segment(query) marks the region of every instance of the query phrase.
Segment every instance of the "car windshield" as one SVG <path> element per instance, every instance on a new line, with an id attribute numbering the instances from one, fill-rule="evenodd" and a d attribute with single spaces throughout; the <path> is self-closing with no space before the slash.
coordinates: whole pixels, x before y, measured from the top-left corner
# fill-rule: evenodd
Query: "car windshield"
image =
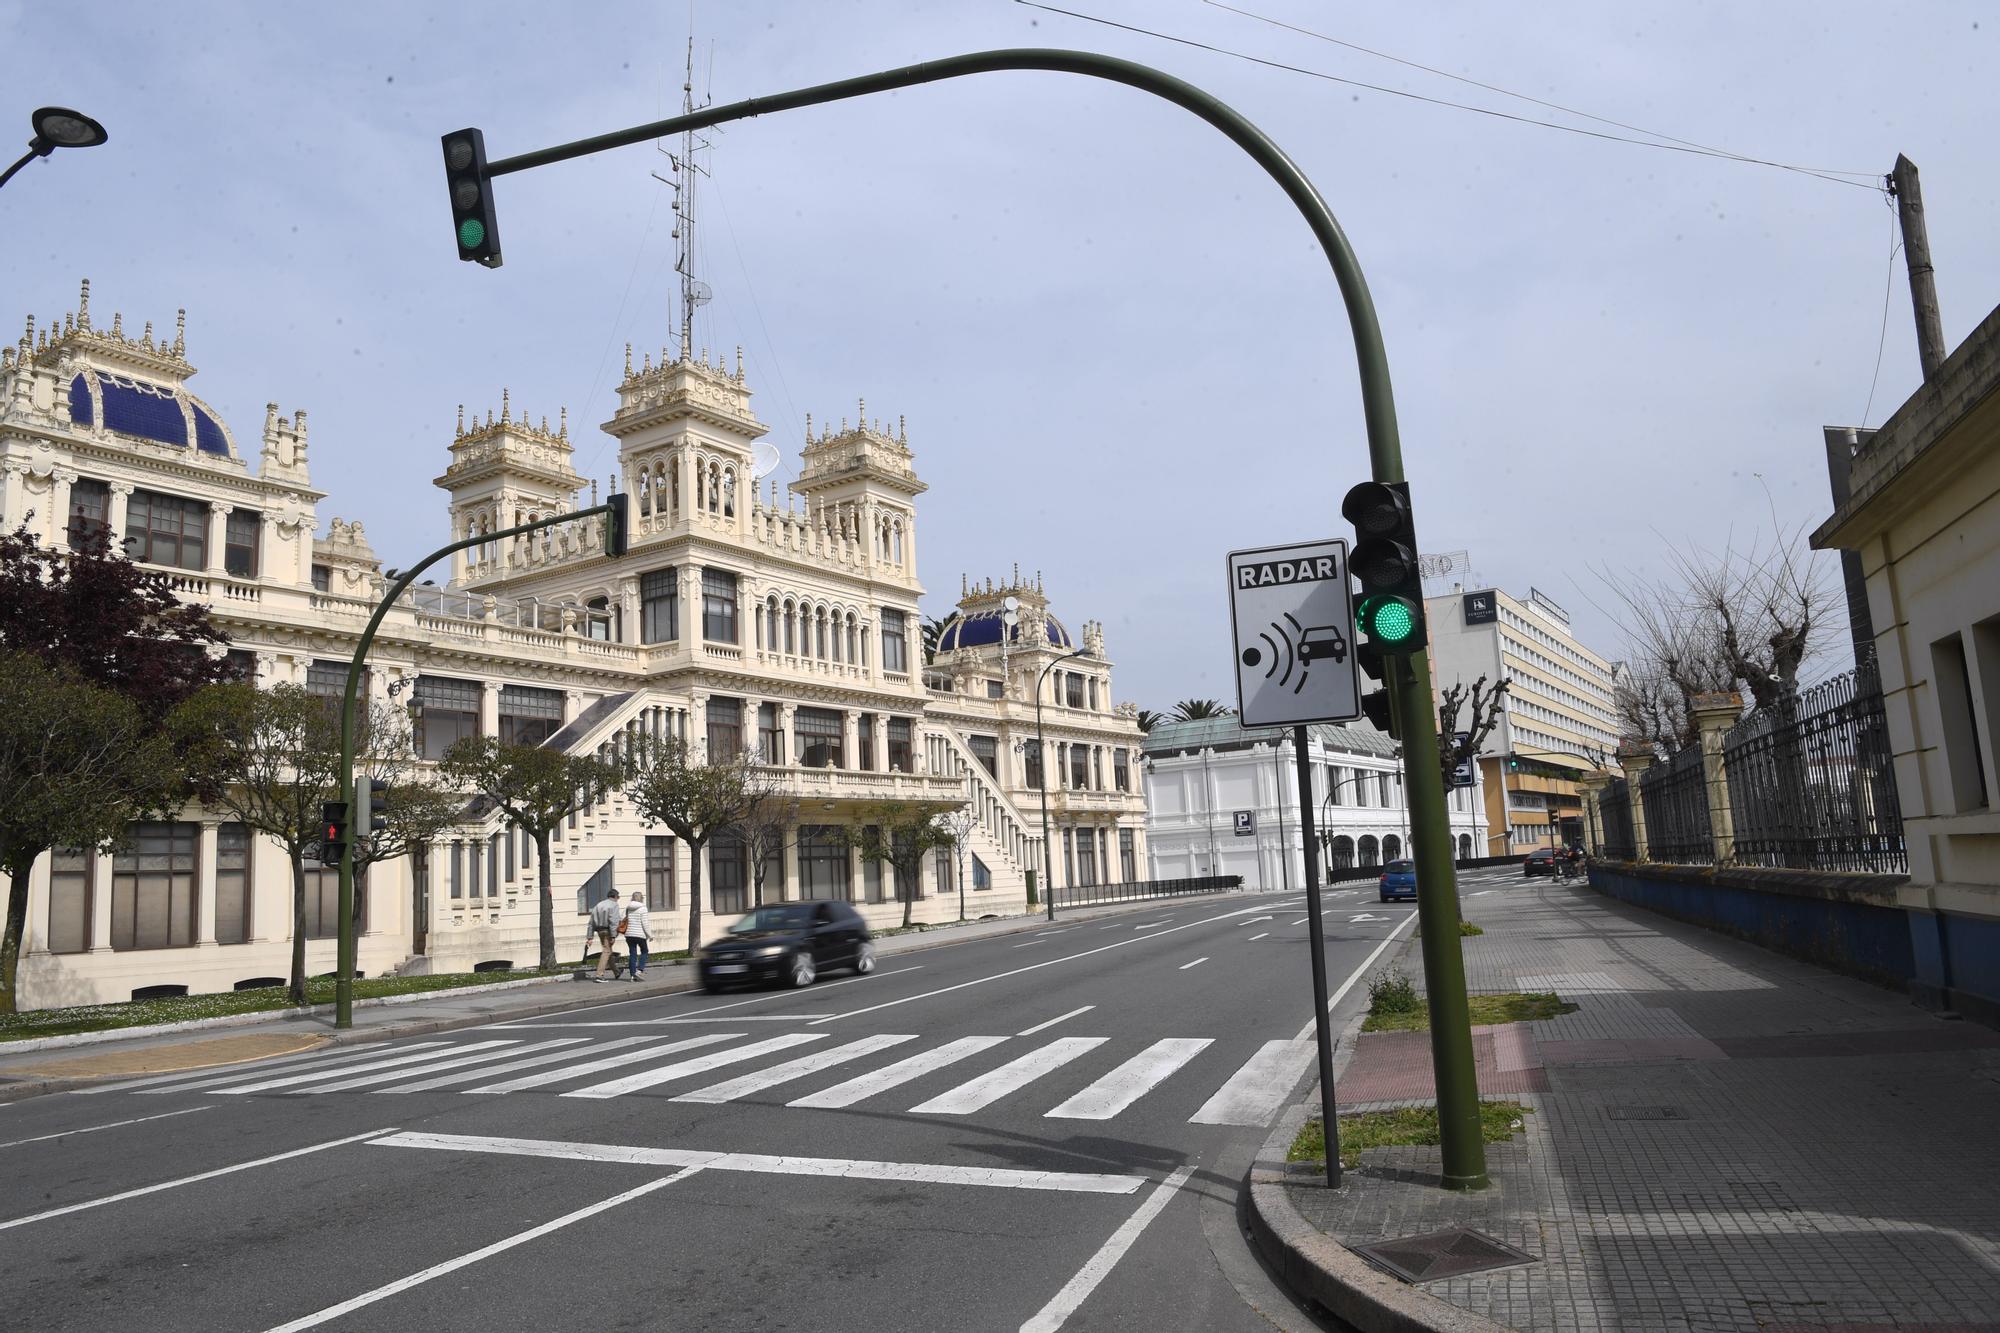
<path id="1" fill-rule="evenodd" d="M 813 909 L 809 905 L 799 904 L 759 907 L 743 917 L 728 928 L 728 933 L 745 933 L 796 929 L 810 923 Z"/>
<path id="2" fill-rule="evenodd" d="M 1412 862 L 1408 860 L 1397 860 L 1386 864 L 1385 869 L 1386 874 L 1400 875 L 1413 873 L 1414 867 Z"/>

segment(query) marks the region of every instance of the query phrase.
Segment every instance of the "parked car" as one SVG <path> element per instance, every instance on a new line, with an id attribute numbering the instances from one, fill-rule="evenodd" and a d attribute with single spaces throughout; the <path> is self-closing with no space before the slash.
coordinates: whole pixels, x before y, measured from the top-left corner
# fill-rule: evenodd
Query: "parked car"
<path id="1" fill-rule="evenodd" d="M 1523 876 L 1552 875 L 1556 874 L 1558 862 L 1558 852 L 1551 848 L 1540 848 L 1528 854 L 1523 864 Z"/>
<path id="2" fill-rule="evenodd" d="M 1380 881 L 1380 901 L 1387 902 L 1397 899 L 1415 900 L 1417 896 L 1417 880 L 1414 863 L 1410 860 L 1398 860 L 1385 863 Z"/>
<path id="3" fill-rule="evenodd" d="M 811 985 L 821 973 L 844 967 L 864 976 L 875 969 L 875 947 L 865 921 L 851 905 L 839 902 L 803 902 L 769 905 L 755 909 L 730 926 L 723 936 L 701 949 L 698 972 L 704 989 L 712 992 L 740 985 L 781 981 L 797 988 Z"/>

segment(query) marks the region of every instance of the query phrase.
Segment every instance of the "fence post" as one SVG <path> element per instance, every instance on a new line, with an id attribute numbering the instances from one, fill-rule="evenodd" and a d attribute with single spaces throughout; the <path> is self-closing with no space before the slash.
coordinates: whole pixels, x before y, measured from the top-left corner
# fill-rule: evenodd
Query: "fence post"
<path id="1" fill-rule="evenodd" d="M 1647 827 L 1641 781 L 1645 772 L 1654 764 L 1656 757 L 1652 743 L 1639 738 L 1627 737 L 1620 742 L 1616 757 L 1626 780 L 1634 839 L 1633 855 L 1636 862 L 1649 860 Z"/>
<path id="2" fill-rule="evenodd" d="M 1577 785 L 1582 789 L 1586 841 L 1592 855 L 1601 854 L 1605 839 L 1599 802 L 1613 780 L 1609 773 L 1593 771 L 1582 775 L 1577 780 Z"/>
<path id="3" fill-rule="evenodd" d="M 1725 736 L 1741 717 L 1744 703 L 1739 692 L 1699 693 L 1692 702 L 1692 712 L 1699 729 L 1699 738 L 1715 862 L 1718 867 L 1729 865 L 1734 856 L 1734 824 L 1725 769 Z"/>

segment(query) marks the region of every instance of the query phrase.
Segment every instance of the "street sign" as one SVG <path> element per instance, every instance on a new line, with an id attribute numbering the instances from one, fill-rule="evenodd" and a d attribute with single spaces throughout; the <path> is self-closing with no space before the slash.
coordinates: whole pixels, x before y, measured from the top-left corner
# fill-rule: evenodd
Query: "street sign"
<path id="1" fill-rule="evenodd" d="M 1247 727 L 1353 720 L 1361 714 L 1353 650 L 1354 618 L 1345 540 L 1330 540 L 1231 552 L 1228 565 L 1240 718 Z"/>
<path id="2" fill-rule="evenodd" d="M 1476 785 L 1475 758 L 1469 755 L 1457 760 L 1452 771 L 1450 785 L 1454 787 L 1471 787 Z M 1466 732 L 1457 732 L 1453 734 L 1454 753 L 1462 750 L 1470 743 L 1470 734 Z"/>
<path id="3" fill-rule="evenodd" d="M 1233 811 L 1235 836 L 1255 836 L 1255 812 L 1250 810 Z"/>

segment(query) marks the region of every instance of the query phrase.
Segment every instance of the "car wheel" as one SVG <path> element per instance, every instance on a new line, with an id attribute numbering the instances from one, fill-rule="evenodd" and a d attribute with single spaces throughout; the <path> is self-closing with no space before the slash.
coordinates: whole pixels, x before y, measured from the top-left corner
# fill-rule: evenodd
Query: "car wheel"
<path id="1" fill-rule="evenodd" d="M 1380 902 L 1385 903 L 1390 902 L 1390 895 L 1384 893 L 1380 895 Z"/>
<path id="2" fill-rule="evenodd" d="M 854 972 L 858 975 L 867 975 L 875 971 L 876 964 L 875 951 L 872 942 L 863 942 L 858 947 L 853 966 Z"/>
<path id="3" fill-rule="evenodd" d="M 791 985 L 796 988 L 809 987 L 816 979 L 816 967 L 809 952 L 801 951 L 793 956 L 789 976 Z"/>

